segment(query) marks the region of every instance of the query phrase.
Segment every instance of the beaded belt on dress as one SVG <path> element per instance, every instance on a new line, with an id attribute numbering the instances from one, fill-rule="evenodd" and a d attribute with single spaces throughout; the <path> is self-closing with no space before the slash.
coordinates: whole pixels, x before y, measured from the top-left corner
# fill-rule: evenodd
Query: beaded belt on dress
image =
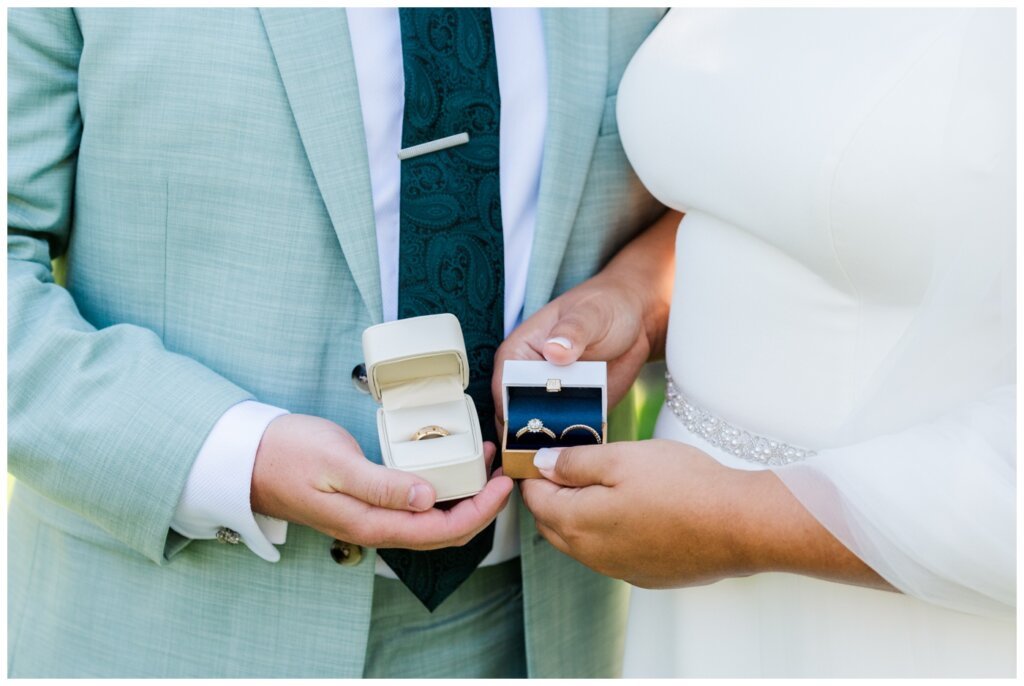
<path id="1" fill-rule="evenodd" d="M 754 434 L 734 426 L 708 411 L 693 405 L 676 387 L 670 374 L 666 374 L 667 382 L 666 403 L 671 410 L 680 420 L 688 431 L 701 437 L 712 445 L 736 457 L 761 464 L 773 466 L 789 464 L 816 455 L 815 451 L 798 447 L 770 438 Z"/>

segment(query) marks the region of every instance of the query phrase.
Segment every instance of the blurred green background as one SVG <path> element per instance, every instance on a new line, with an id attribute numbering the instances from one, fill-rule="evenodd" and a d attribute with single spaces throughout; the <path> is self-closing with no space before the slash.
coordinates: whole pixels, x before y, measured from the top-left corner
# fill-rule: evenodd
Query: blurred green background
<path id="1" fill-rule="evenodd" d="M 664 362 L 654 362 L 648 364 L 642 369 L 637 381 L 623 400 L 610 411 L 608 421 L 608 438 L 610 442 L 626 440 L 643 440 L 651 437 L 665 394 L 665 374 L 666 368 Z"/>

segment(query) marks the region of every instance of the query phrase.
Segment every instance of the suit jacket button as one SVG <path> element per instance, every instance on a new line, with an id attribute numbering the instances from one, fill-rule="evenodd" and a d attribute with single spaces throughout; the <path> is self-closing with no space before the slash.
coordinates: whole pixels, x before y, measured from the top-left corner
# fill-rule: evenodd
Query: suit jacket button
<path id="1" fill-rule="evenodd" d="M 358 564 L 361 560 L 363 556 L 363 549 L 359 545 L 338 540 L 334 540 L 331 547 L 330 552 L 331 556 L 335 562 L 343 566 L 350 566 Z"/>
<path id="2" fill-rule="evenodd" d="M 352 378 L 353 384 L 358 391 L 369 394 L 368 376 L 366 368 L 364 364 L 357 364 L 352 371 Z"/>

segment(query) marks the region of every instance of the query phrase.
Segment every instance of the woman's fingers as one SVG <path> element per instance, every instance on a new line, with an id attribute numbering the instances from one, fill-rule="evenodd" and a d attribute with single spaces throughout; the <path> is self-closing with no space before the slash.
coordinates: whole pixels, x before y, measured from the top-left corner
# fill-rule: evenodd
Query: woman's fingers
<path id="1" fill-rule="evenodd" d="M 560 318 L 548 332 L 541 350 L 546 360 L 554 364 L 563 365 L 571 364 L 579 359 L 590 346 L 601 341 L 605 336 L 612 317 L 611 306 L 609 302 L 591 298 L 586 298 L 570 307 L 560 309 Z"/>
<path id="2" fill-rule="evenodd" d="M 564 486 L 575 487 L 584 487 L 592 485 L 613 486 L 618 454 L 615 446 L 577 446 L 566 448 L 544 448 L 538 451 L 534 459 L 534 464 L 548 480 Z"/>

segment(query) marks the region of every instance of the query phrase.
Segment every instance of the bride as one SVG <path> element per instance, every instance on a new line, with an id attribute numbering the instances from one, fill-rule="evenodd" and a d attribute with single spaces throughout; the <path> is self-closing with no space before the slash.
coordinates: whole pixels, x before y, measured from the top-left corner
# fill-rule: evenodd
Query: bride
<path id="1" fill-rule="evenodd" d="M 542 534 L 557 548 L 599 571 L 634 583 L 624 671 L 631 676 L 1013 676 L 1015 672 L 1015 461 L 1014 15 L 1013 10 L 678 10 L 671 11 L 634 57 L 619 86 L 618 105 L 622 143 L 641 181 L 674 212 L 619 253 L 600 274 L 558 298 L 525 322 L 500 349 L 499 358 L 608 359 L 611 402 L 622 396 L 645 360 L 663 353 L 669 369 L 666 399 L 652 441 L 541 451 L 535 461 L 547 478 L 522 481 L 523 496 Z"/>

